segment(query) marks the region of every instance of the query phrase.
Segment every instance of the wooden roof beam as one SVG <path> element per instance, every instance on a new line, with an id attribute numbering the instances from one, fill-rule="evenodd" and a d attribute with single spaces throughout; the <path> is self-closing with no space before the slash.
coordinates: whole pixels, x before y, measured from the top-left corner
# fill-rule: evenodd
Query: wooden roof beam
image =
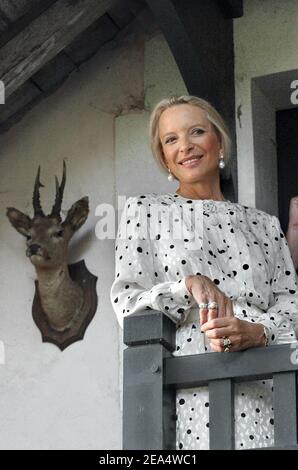
<path id="1" fill-rule="evenodd" d="M 3 46 L 0 50 L 0 80 L 4 81 L 6 99 L 21 86 L 34 74 L 43 66 L 74 40 L 78 35 L 114 5 L 115 0 L 59 0 L 52 5 L 25 28 L 16 36 Z"/>

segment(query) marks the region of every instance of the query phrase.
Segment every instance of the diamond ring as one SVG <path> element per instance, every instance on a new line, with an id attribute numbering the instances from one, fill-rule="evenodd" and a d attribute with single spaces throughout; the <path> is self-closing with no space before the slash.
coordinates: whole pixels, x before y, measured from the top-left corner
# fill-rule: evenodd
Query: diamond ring
<path id="1" fill-rule="evenodd" d="M 218 309 L 218 303 L 214 301 L 212 301 L 208 303 L 208 309 Z"/>
<path id="2" fill-rule="evenodd" d="M 207 309 L 209 304 L 205 303 L 201 303 L 197 306 L 199 306 L 199 309 Z"/>
<path id="3" fill-rule="evenodd" d="M 229 337 L 223 337 L 223 340 L 224 352 L 229 352 L 231 347 L 232 347 L 232 344 Z"/>

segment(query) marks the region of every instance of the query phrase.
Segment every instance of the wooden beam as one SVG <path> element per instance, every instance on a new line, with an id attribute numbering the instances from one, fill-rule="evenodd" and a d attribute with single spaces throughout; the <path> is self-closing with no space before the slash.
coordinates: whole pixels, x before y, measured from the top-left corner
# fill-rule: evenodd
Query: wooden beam
<path id="1" fill-rule="evenodd" d="M 69 46 L 64 49 L 64 51 L 77 66 L 91 57 L 106 43 L 115 37 L 119 30 L 108 14 L 104 14 L 88 28 L 81 33 Z"/>
<path id="2" fill-rule="evenodd" d="M 232 20 L 223 18 L 222 10 L 214 0 L 190 0 L 186 2 L 179 0 L 146 0 L 152 11 L 169 45 L 190 94 L 195 94 L 212 102 L 225 117 L 234 120 L 234 95 L 233 30 Z"/>
<path id="3" fill-rule="evenodd" d="M 63 51 L 58 54 L 43 67 L 35 74 L 30 79 L 40 90 L 44 92 L 48 92 L 53 90 L 59 86 L 77 67 L 64 51 Z"/>
<path id="4" fill-rule="evenodd" d="M 113 5 L 115 0 L 59 0 L 52 5 L 29 25 L 0 49 L 0 79 L 5 85 L 6 99 L 24 83 L 44 65 L 68 45 L 84 30 L 107 11 Z"/>
<path id="5" fill-rule="evenodd" d="M 39 16 L 57 0 L 38 0 L 37 2 L 35 0 L 33 4 L 19 17 L 15 20 L 9 21 L 2 31 L 1 24 L 1 9 L 0 12 L 0 31 L 1 29 L 0 38 L 0 48 L 8 42 L 28 25 Z"/>
<path id="6" fill-rule="evenodd" d="M 132 13 L 126 6 L 123 1 L 124 0 L 118 0 L 116 4 L 110 9 L 109 8 L 108 14 L 112 20 L 117 26 L 120 30 L 121 29 L 125 27 L 133 20 L 135 16 Z"/>
<path id="7" fill-rule="evenodd" d="M 7 131 L 12 125 L 19 121 L 26 112 L 33 107 L 33 105 L 42 97 L 42 93 L 30 80 L 23 84 L 6 102 L 5 100 L 5 105 L 0 105 L 0 133 Z"/>

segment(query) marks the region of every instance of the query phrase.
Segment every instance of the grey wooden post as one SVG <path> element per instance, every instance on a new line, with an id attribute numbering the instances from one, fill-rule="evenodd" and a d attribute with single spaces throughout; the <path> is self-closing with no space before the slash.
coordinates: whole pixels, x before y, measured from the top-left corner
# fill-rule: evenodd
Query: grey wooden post
<path id="1" fill-rule="evenodd" d="M 209 383 L 209 399 L 210 407 L 209 418 L 210 440 L 210 450 L 216 450 L 220 449 L 225 450 L 229 450 L 234 449 L 234 385 L 230 379 L 225 379 L 223 380 L 214 380 Z"/>
<path id="2" fill-rule="evenodd" d="M 174 386 L 164 387 L 164 359 L 171 356 L 171 352 L 175 350 L 175 342 L 176 326 L 168 317 L 157 311 L 149 310 L 141 313 L 130 315 L 124 319 L 124 344 L 128 346 L 124 351 L 123 398 L 123 450 L 152 450 L 175 449 L 176 439 L 176 391 Z"/>
<path id="3" fill-rule="evenodd" d="M 291 445 L 297 445 L 297 381 L 296 372 L 281 372 L 273 375 L 274 397 L 274 441 L 276 447 L 283 447 Z"/>

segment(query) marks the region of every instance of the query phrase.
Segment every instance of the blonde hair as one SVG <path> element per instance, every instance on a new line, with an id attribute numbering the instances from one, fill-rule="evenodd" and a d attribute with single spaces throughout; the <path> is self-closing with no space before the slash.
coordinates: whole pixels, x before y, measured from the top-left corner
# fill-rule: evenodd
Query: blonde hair
<path id="1" fill-rule="evenodd" d="M 178 97 L 174 96 L 161 100 L 155 107 L 151 114 L 149 129 L 151 149 L 154 156 L 158 163 L 164 170 L 168 171 L 165 161 L 159 134 L 158 125 L 161 114 L 168 108 L 182 104 L 187 104 L 198 107 L 206 112 L 207 117 L 214 129 L 221 143 L 225 162 L 228 162 L 230 158 L 231 144 L 231 140 L 229 131 L 223 119 L 213 106 L 206 100 L 193 96 L 182 95 Z"/>

